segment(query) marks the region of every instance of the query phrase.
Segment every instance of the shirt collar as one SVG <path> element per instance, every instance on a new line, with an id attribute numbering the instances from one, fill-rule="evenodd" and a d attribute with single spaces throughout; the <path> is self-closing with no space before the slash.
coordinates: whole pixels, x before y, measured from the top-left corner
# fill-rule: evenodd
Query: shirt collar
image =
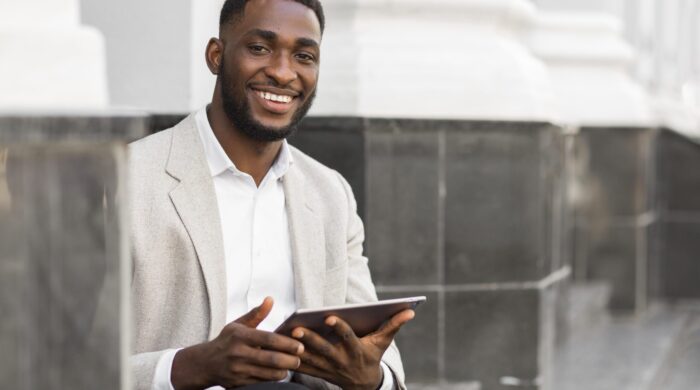
<path id="1" fill-rule="evenodd" d="M 205 155 L 212 177 L 217 176 L 228 170 L 236 174 L 245 174 L 236 168 L 235 164 L 231 161 L 216 138 L 209 122 L 206 107 L 204 107 L 195 113 L 195 118 L 199 134 L 204 147 Z M 284 176 L 293 162 L 293 157 L 287 141 L 283 139 L 279 154 L 268 173 L 274 175 L 276 180 Z"/>

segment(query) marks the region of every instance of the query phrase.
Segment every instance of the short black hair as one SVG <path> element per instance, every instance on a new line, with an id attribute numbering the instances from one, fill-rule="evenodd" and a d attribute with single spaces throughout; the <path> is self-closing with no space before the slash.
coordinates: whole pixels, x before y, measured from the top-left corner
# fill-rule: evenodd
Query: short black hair
<path id="1" fill-rule="evenodd" d="M 249 0 L 226 0 L 222 8 L 220 15 L 220 28 L 242 16 L 246 5 Z M 325 27 L 325 18 L 322 6 L 320 0 L 289 0 L 302 4 L 311 9 L 315 14 L 319 22 L 322 35 Z"/>

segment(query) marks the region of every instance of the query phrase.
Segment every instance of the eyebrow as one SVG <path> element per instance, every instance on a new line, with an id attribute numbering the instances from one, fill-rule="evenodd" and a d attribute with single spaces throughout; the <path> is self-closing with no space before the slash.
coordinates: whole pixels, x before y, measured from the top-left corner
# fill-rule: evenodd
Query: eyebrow
<path id="1" fill-rule="evenodd" d="M 251 29 L 246 35 L 258 36 L 264 39 L 269 41 L 273 41 L 277 39 L 278 35 L 274 32 L 269 30 L 257 29 Z M 295 39 L 298 46 L 309 47 L 320 47 L 319 43 L 315 40 L 310 38 L 303 37 Z"/>

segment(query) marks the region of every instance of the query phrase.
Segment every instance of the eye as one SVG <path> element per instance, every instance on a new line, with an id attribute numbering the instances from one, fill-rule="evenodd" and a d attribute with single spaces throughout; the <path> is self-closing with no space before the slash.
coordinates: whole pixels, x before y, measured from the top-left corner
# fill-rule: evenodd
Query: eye
<path id="1" fill-rule="evenodd" d="M 264 54 L 269 52 L 269 51 L 265 46 L 258 44 L 252 44 L 248 46 L 249 51 L 254 54 Z"/>
<path id="2" fill-rule="evenodd" d="M 295 57 L 301 62 L 304 63 L 312 63 L 316 61 L 316 58 L 312 55 L 308 53 L 304 52 L 300 52 L 302 53 L 297 53 Z"/>

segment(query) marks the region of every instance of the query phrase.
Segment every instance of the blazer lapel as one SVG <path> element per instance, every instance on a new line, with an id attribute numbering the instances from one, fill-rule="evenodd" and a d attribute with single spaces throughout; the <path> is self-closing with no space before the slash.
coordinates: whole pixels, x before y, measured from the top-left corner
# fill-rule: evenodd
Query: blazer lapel
<path id="1" fill-rule="evenodd" d="M 305 179 L 301 171 L 296 166 L 292 165 L 283 180 L 286 202 L 286 206 L 289 222 L 293 261 L 296 302 L 299 308 L 310 308 L 323 306 L 323 296 L 325 277 L 325 243 L 322 223 L 315 213 L 312 207 L 314 203 L 314 195 L 306 191 Z"/>
<path id="2" fill-rule="evenodd" d="M 209 339 L 216 337 L 225 324 L 226 312 L 226 274 L 224 258 L 223 240 L 217 201 L 213 183 L 196 126 L 195 116 L 190 116 L 173 129 L 173 137 L 171 150 L 166 169 L 169 174 L 180 181 L 179 185 L 170 192 L 170 197 L 193 243 L 204 278 L 208 295 L 210 312 Z"/>

